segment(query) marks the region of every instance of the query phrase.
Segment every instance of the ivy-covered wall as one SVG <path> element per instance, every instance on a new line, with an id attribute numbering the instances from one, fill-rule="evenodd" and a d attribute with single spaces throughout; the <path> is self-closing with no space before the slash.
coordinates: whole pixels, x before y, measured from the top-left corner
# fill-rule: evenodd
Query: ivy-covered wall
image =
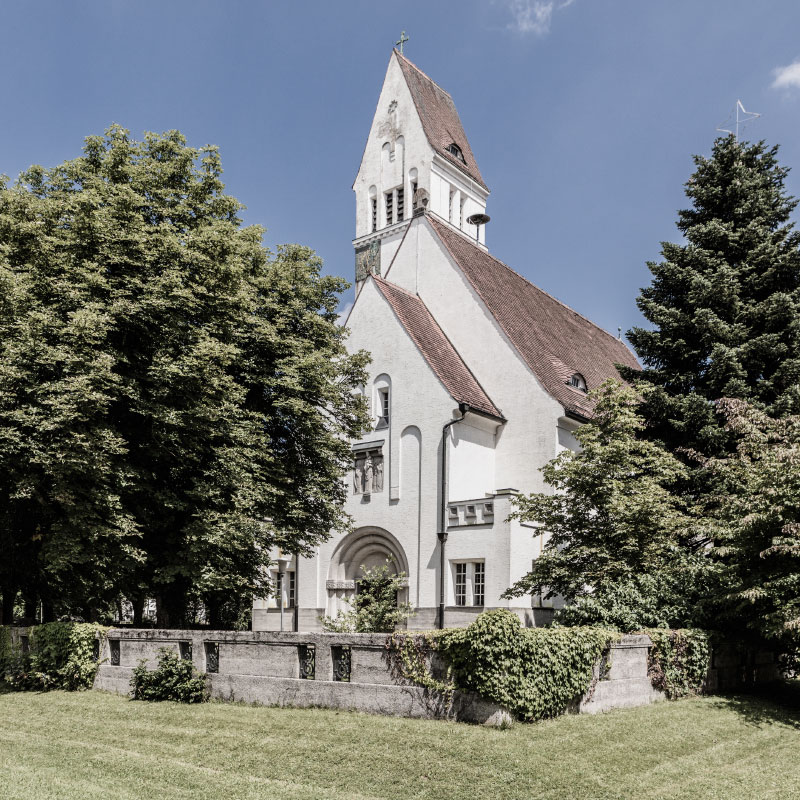
<path id="1" fill-rule="evenodd" d="M 102 639 L 108 629 L 93 623 L 54 622 L 17 630 L 17 636 L 13 636 L 10 628 L 6 626 L 0 627 L 0 678 L 9 688 L 17 690 L 47 690 L 54 689 L 73 690 L 88 689 L 92 687 L 97 668 Z"/>

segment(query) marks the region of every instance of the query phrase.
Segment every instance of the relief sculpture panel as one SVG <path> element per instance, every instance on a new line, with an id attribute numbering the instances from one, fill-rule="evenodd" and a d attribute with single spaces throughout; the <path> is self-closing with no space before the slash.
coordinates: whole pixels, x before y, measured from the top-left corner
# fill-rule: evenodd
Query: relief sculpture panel
<path id="1" fill-rule="evenodd" d="M 379 450 L 356 453 L 353 472 L 354 494 L 367 494 L 383 492 L 384 476 L 383 455 Z"/>

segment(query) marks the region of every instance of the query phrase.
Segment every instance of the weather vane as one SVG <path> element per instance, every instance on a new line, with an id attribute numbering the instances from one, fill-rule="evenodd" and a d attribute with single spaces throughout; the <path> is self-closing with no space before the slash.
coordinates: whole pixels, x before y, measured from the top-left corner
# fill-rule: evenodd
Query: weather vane
<path id="1" fill-rule="evenodd" d="M 739 130 L 752 121 L 760 117 L 760 113 L 747 111 L 742 104 L 741 100 L 737 100 L 736 106 L 729 115 L 715 130 L 734 135 L 737 142 L 739 138 Z M 724 127 L 729 125 L 734 126 L 734 130 Z"/>
<path id="2" fill-rule="evenodd" d="M 403 52 L 403 46 L 405 42 L 409 41 L 408 37 L 406 37 L 405 31 L 401 31 L 401 36 L 399 41 L 394 44 L 399 48 L 399 52 L 402 56 Z"/>

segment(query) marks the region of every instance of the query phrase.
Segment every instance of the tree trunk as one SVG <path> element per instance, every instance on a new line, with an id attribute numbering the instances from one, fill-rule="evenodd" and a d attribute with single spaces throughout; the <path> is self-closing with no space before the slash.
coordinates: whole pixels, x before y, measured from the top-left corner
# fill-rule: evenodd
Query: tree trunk
<path id="1" fill-rule="evenodd" d="M 5 625 L 13 625 L 14 602 L 16 593 L 10 586 L 4 586 L 0 588 L 0 593 L 2 593 L 2 608 L 0 612 L 0 624 Z"/>
<path id="2" fill-rule="evenodd" d="M 143 624 L 144 596 L 138 595 L 131 598 L 133 613 L 133 626 L 136 628 L 141 628 Z"/>

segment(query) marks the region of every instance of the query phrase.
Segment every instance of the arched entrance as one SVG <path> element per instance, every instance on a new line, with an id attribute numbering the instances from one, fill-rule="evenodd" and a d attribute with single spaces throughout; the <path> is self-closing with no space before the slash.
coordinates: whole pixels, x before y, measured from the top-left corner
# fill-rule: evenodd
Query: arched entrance
<path id="1" fill-rule="evenodd" d="M 350 607 L 346 600 L 355 593 L 357 583 L 364 571 L 388 563 L 390 571 L 396 574 L 402 573 L 409 574 L 408 563 L 404 550 L 397 539 L 385 529 L 369 526 L 359 529 L 347 535 L 335 549 L 330 563 L 327 582 L 328 598 L 326 613 L 333 616 L 340 610 L 346 610 Z M 400 602 L 406 602 L 407 588 L 399 599 Z"/>

